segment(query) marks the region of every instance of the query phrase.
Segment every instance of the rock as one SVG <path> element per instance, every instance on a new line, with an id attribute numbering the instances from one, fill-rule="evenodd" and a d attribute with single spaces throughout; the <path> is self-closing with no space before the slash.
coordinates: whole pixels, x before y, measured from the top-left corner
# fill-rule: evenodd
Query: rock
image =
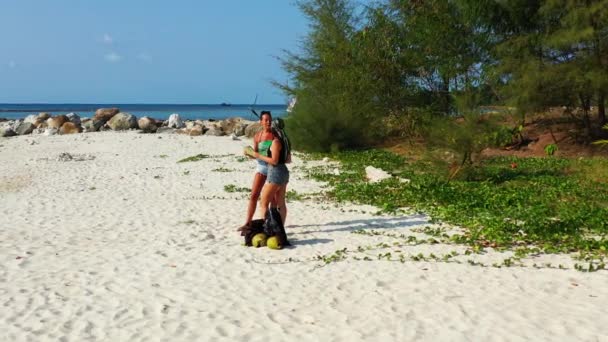
<path id="1" fill-rule="evenodd" d="M 374 183 L 379 182 L 385 179 L 391 178 L 391 175 L 389 174 L 385 171 L 371 166 L 367 166 L 365 169 L 366 173 L 366 178 L 368 179 L 370 183 Z"/>
<path id="2" fill-rule="evenodd" d="M 34 124 L 36 123 L 38 119 L 38 115 L 37 115 L 31 114 L 33 115 L 29 115 L 22 121 L 27 122 Z"/>
<path id="3" fill-rule="evenodd" d="M 51 117 L 50 113 L 42 112 L 38 114 L 37 118 L 41 120 L 45 121 Z"/>
<path id="4" fill-rule="evenodd" d="M 92 119 L 95 121 L 101 121 L 102 123 L 101 125 L 105 124 L 108 121 L 114 116 L 120 112 L 121 111 L 117 108 L 99 108 L 101 109 L 97 109 Z"/>
<path id="5" fill-rule="evenodd" d="M 152 118 L 145 116 L 138 120 L 138 125 L 141 130 L 145 133 L 155 133 L 158 129 L 156 121 Z"/>
<path id="6" fill-rule="evenodd" d="M 198 125 L 195 126 L 189 130 L 188 131 L 188 135 L 193 136 L 199 136 L 203 134 L 203 127 Z"/>
<path id="7" fill-rule="evenodd" d="M 122 130 L 126 130 L 136 128 L 138 128 L 137 118 L 135 116 L 128 113 L 118 113 L 111 118 L 106 124 L 114 131 Z"/>
<path id="8" fill-rule="evenodd" d="M 177 132 L 178 130 L 174 128 L 168 127 L 159 127 L 156 132 L 156 133 L 161 134 L 173 134 Z"/>
<path id="9" fill-rule="evenodd" d="M 17 135 L 13 129 L 11 128 L 13 127 L 3 126 L 5 127 L 0 127 L 0 137 L 9 137 Z"/>
<path id="10" fill-rule="evenodd" d="M 84 132 L 94 132 L 99 131 L 99 130 L 103 124 L 102 122 L 98 120 L 96 121 L 92 119 L 84 119 L 81 124 Z"/>
<path id="11" fill-rule="evenodd" d="M 242 118 L 228 118 L 220 122 L 220 127 L 225 134 L 230 135 L 234 132 L 237 136 L 241 136 L 245 134 L 245 129 L 247 125 Z"/>
<path id="12" fill-rule="evenodd" d="M 213 124 L 213 125 L 208 126 L 208 130 L 204 133 L 207 135 L 216 136 L 222 136 L 226 134 L 221 130 L 221 128 Z"/>
<path id="13" fill-rule="evenodd" d="M 248 125 L 245 130 L 245 136 L 249 138 L 253 138 L 255 134 L 256 134 L 263 129 L 260 123 L 259 122 L 255 122 Z"/>
<path id="14" fill-rule="evenodd" d="M 171 114 L 168 119 L 167 127 L 171 128 L 175 128 L 179 129 L 185 127 L 185 126 L 179 114 L 173 113 L 175 114 Z"/>
<path id="15" fill-rule="evenodd" d="M 58 116 L 47 119 L 47 121 L 48 127 L 53 128 L 59 129 L 65 122 L 69 121 L 67 117 L 64 115 L 58 115 Z"/>
<path id="16" fill-rule="evenodd" d="M 47 127 L 44 131 L 43 135 L 48 136 L 54 135 L 57 134 L 58 131 L 59 130 L 53 127 Z"/>
<path id="17" fill-rule="evenodd" d="M 59 134 L 71 134 L 80 133 L 82 130 L 80 126 L 68 121 L 63 124 L 59 130 Z"/>
<path id="18" fill-rule="evenodd" d="M 70 114 L 66 114 L 66 116 L 70 122 L 74 123 L 77 126 L 81 126 L 81 119 L 79 115 L 75 113 L 68 113 Z"/>
<path id="19" fill-rule="evenodd" d="M 16 134 L 21 135 L 31 134 L 35 127 L 31 122 L 27 122 L 23 121 L 24 122 L 21 122 L 16 126 L 14 130 Z"/>

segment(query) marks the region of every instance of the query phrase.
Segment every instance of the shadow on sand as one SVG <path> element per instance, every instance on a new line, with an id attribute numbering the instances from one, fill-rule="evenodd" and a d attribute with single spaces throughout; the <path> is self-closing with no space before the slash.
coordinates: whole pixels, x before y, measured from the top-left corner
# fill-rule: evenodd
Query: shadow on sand
<path id="1" fill-rule="evenodd" d="M 287 228 L 288 234 L 292 234 L 296 235 L 301 234 L 306 234 L 318 232 L 323 232 L 354 231 L 362 229 L 400 229 L 430 223 L 426 215 L 418 214 L 402 217 L 389 217 L 351 220 L 336 222 L 331 222 L 320 224 L 298 225 L 289 225 Z M 310 227 L 314 227 L 318 229 L 300 230 L 297 228 L 307 228 Z"/>
<path id="2" fill-rule="evenodd" d="M 296 240 L 292 239 L 290 241 L 291 245 L 292 244 L 291 248 L 293 248 L 299 246 L 309 245 L 318 244 L 322 244 L 329 243 L 334 241 L 333 239 L 317 238 L 313 238 L 311 239 Z"/>

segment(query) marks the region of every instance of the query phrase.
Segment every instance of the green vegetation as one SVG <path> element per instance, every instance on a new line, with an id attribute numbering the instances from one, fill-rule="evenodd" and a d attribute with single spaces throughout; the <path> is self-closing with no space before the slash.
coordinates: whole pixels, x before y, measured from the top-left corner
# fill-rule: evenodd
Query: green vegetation
<path id="1" fill-rule="evenodd" d="M 545 253 L 560 253 L 579 252 L 583 255 L 603 258 L 608 251 L 608 187 L 607 178 L 597 179 L 587 170 L 608 169 L 608 162 L 604 159 L 572 160 L 556 158 L 524 158 L 502 157 L 483 160 L 478 165 L 465 168 L 458 177 L 449 181 L 450 167 L 449 163 L 431 159 L 409 161 L 392 153 L 376 150 L 334 153 L 330 156 L 342 163 L 340 176 L 319 168 L 310 170 L 312 178 L 329 182 L 333 188 L 328 196 L 338 201 L 349 201 L 377 206 L 386 212 L 393 212 L 400 208 L 425 212 L 435 219 L 463 227 L 467 233 L 450 237 L 450 241 L 477 246 L 493 245 L 498 248 L 514 248 L 520 246 L 536 246 Z M 377 183 L 366 182 L 364 169 L 368 164 L 389 171 L 396 177 Z M 411 182 L 400 182 L 398 177 L 407 178 Z"/>
<path id="2" fill-rule="evenodd" d="M 608 61 L 605 57 L 607 45 L 608 0 L 589 0 L 583 5 L 577 0 L 496 1 L 486 0 L 442 0 L 412 1 L 380 0 L 363 7 L 350 0 L 300 0 L 297 5 L 309 20 L 311 29 L 298 52 L 287 52 L 281 60 L 284 70 L 291 76 L 288 84 L 275 83 L 288 95 L 297 97 L 297 104 L 288 118 L 287 128 L 295 146 L 302 150 L 319 151 L 333 151 L 372 146 L 388 136 L 417 138 L 424 137 L 428 142 L 439 141 L 437 136 L 427 137 L 433 126 L 447 118 L 465 117 L 481 105 L 512 106 L 518 120 L 517 126 L 522 127 L 530 113 L 558 106 L 564 106 L 563 116 L 580 125 L 581 141 L 590 142 L 596 139 L 596 128 L 606 124 L 605 104 L 608 85 Z M 502 136 L 501 127 L 487 127 L 484 136 Z M 459 131 L 478 130 L 480 125 L 470 125 L 467 118 Z M 467 146 L 475 149 L 481 146 L 479 141 Z M 443 141 L 450 143 L 451 136 Z"/>
<path id="3" fill-rule="evenodd" d="M 245 187 L 239 187 L 233 184 L 228 184 L 224 186 L 224 191 L 229 192 L 227 193 L 244 192 L 250 192 L 250 189 Z"/>
<path id="4" fill-rule="evenodd" d="M 219 167 L 214 169 L 211 171 L 216 172 L 231 172 L 235 171 L 234 169 L 230 169 L 223 167 Z"/>
<path id="5" fill-rule="evenodd" d="M 209 158 L 209 155 L 203 154 L 199 154 L 192 156 L 179 160 L 178 163 L 189 162 L 199 161 L 203 159 Z"/>

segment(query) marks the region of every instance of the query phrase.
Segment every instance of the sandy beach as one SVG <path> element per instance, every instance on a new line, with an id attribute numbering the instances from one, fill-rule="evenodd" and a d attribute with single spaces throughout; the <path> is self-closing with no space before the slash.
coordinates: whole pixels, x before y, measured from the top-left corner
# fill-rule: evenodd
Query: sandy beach
<path id="1" fill-rule="evenodd" d="M 351 204 L 336 204 L 317 197 L 290 201 L 286 230 L 294 246 L 280 251 L 242 246 L 243 240 L 235 231 L 244 221 L 247 192 L 226 190 L 250 187 L 255 163 L 241 158 L 242 148 L 252 142 L 221 137 L 108 131 L 86 134 L 0 138 L 0 341 L 435 341 L 604 341 L 608 339 L 608 272 L 584 273 L 572 269 L 573 260 L 567 255 L 542 256 L 538 263 L 564 264 L 568 269 L 517 267 L 479 267 L 463 263 L 376 260 L 381 250 L 349 255 L 345 260 L 325 263 L 316 256 L 330 256 L 339 250 L 393 243 L 389 234 L 372 236 L 351 233 L 361 228 L 399 234 L 416 233 L 417 228 L 433 226 L 423 214 L 398 216 L 376 215 L 376 208 Z M 327 185 L 306 178 L 306 168 L 323 161 L 307 161 L 295 155 L 289 188 L 303 195 L 323 192 Z M 401 246 L 404 254 L 464 252 L 466 246 L 438 245 Z M 202 153 L 209 156 L 201 161 L 178 163 L 181 159 Z M 492 253 L 474 257 L 483 261 L 504 256 Z M 355 260 L 368 255 L 373 260 Z"/>

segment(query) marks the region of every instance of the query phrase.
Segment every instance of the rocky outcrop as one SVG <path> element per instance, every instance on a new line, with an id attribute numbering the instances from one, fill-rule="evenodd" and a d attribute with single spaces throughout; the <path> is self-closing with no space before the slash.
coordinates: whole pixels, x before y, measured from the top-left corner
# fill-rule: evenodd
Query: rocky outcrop
<path id="1" fill-rule="evenodd" d="M 134 115 L 127 113 L 118 113 L 111 118 L 107 123 L 107 126 L 116 131 L 121 130 L 126 130 L 131 129 L 138 128 L 138 124 L 137 119 Z"/>
<path id="2" fill-rule="evenodd" d="M 145 116 L 138 120 L 138 125 L 141 130 L 145 133 L 154 133 L 157 131 L 158 127 L 155 119 Z"/>

